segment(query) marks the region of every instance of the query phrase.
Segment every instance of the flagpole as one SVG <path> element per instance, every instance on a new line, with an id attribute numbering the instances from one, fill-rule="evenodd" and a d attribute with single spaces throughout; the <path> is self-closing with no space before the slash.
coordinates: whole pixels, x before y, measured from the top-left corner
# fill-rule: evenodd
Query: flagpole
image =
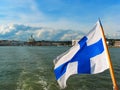
<path id="1" fill-rule="evenodd" d="M 100 19 L 99 20 L 99 21 L 101 29 L 103 35 L 102 35 L 104 40 L 105 46 L 106 47 L 108 60 L 109 66 L 110 70 L 109 68 L 111 77 L 113 84 L 113 86 L 114 90 L 118 90 L 118 86 L 116 81 L 114 72 L 113 67 L 111 60 L 109 51 L 108 50 L 108 46 L 107 45 L 105 36 L 103 27 L 102 26 Z"/>

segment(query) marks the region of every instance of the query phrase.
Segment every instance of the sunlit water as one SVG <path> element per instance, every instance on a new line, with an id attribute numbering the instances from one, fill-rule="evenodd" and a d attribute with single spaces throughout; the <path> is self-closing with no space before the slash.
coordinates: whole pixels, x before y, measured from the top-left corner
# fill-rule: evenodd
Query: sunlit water
<path id="1" fill-rule="evenodd" d="M 53 63 L 53 59 L 57 56 L 70 48 L 71 47 L 52 47 L 54 46 L 49 47 L 45 47 L 41 46 L 43 47 L 0 47 L 0 90 L 60 90 L 60 89 L 55 79 L 54 73 L 53 70 L 54 66 Z M 67 88 L 63 90 L 113 90 L 112 83 L 109 72 L 109 70 L 106 70 L 106 71 L 100 74 L 92 75 L 74 75 L 69 78 L 67 82 Z M 120 86 L 120 48 L 110 48 L 111 59 L 112 59 L 113 64 L 118 85 Z"/>

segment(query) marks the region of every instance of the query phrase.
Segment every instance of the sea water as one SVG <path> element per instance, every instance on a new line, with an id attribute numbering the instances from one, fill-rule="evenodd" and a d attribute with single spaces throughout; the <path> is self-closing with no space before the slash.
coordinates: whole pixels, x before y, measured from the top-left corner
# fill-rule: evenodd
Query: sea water
<path id="1" fill-rule="evenodd" d="M 59 85 L 58 85 L 56 80 L 55 79 L 54 70 L 53 59 L 54 59 L 59 55 L 69 49 L 71 47 L 64 47 L 46 46 L 34 47 L 22 46 L 24 47 L 18 46 L 1 46 L 0 49 L 0 90 L 60 90 Z M 109 73 L 109 69 L 104 72 L 99 74 L 91 75 L 74 75 L 70 77 L 67 81 L 67 88 L 63 89 L 66 90 L 113 90 L 112 87 L 113 89 L 111 78 Z M 111 56 L 111 57 L 113 64 L 114 69 L 117 82 L 120 87 L 120 48 L 111 48 L 109 49 Z"/>

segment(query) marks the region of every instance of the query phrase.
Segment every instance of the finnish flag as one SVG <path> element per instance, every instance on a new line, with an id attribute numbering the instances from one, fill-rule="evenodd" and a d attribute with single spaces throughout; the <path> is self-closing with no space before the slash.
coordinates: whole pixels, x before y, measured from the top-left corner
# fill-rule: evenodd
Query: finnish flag
<path id="1" fill-rule="evenodd" d="M 75 45 L 67 51 L 61 55 L 57 57 L 54 61 L 54 66 L 55 64 L 54 71 L 55 75 L 59 85 L 62 89 L 66 87 L 66 82 L 69 77 L 74 74 L 94 74 L 102 72 L 107 69 L 109 68 L 107 55 L 107 51 L 105 46 L 105 42 L 103 38 L 103 35 L 101 29 L 101 25 L 99 21 L 98 21 L 92 30 L 85 36 Z"/>

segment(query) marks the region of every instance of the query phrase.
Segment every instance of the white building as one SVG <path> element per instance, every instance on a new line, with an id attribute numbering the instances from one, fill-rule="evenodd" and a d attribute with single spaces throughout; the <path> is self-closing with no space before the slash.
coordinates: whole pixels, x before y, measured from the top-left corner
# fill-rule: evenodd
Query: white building
<path id="1" fill-rule="evenodd" d="M 72 46 L 76 45 L 79 41 L 80 40 L 72 40 Z"/>

